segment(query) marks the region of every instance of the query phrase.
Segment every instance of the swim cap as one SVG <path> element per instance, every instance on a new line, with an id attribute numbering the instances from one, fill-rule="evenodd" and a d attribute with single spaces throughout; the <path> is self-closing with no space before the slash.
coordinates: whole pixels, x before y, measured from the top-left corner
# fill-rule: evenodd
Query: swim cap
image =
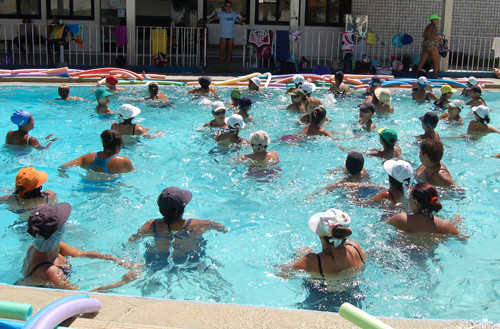
<path id="1" fill-rule="evenodd" d="M 23 110 L 19 110 L 15 112 L 14 112 L 11 117 L 11 122 L 15 124 L 19 127 L 21 127 L 25 125 L 29 122 L 31 115 L 31 113 Z"/>

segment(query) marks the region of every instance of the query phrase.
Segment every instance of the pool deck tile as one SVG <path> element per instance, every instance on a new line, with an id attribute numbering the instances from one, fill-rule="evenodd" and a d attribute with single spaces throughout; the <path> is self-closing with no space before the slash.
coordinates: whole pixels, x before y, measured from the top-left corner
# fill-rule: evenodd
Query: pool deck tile
<path id="1" fill-rule="evenodd" d="M 85 329 L 143 329 L 160 328 L 171 329 L 176 328 L 183 329 L 236 328 L 240 329 L 249 328 L 298 328 L 323 329 L 327 328 L 352 329 L 358 328 L 335 313 L 300 310 L 289 310 L 255 306 L 250 306 L 171 300 L 154 299 L 139 297 L 131 297 L 107 294 L 89 293 L 90 297 L 98 299 L 102 304 L 101 310 L 98 314 L 86 315 L 65 321 L 62 325 L 72 328 Z M 0 283 L 0 300 L 33 304 L 35 314 L 45 305 L 76 292 L 70 291 L 14 286 Z M 493 328 L 500 329 L 500 325 L 467 321 L 454 321 L 420 320 L 393 318 L 379 318 L 393 328 L 438 329 L 450 329 L 461 328 L 480 329 Z"/>

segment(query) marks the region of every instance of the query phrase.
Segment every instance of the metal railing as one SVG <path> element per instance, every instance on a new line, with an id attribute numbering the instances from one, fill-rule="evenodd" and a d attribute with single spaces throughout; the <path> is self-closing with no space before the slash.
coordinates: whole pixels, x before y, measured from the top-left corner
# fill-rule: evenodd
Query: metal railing
<path id="1" fill-rule="evenodd" d="M 6 65 L 13 64 L 36 67 L 45 66 L 70 65 L 99 66 L 118 66 L 118 56 L 126 58 L 127 62 L 122 64 L 149 66 L 155 65 L 168 66 L 206 66 L 206 33 L 200 35 L 200 29 L 196 27 L 146 27 L 140 26 L 130 29 L 121 30 L 122 34 L 116 34 L 114 26 L 99 25 L 81 25 L 83 32 L 83 43 L 80 45 L 75 42 L 74 37 L 70 42 L 48 40 L 47 36 L 53 26 L 40 24 L 0 24 L 0 52 L 2 56 L 0 65 Z M 29 32 L 20 37 L 20 26 Z M 161 52 L 160 59 L 153 62 L 153 58 Z M 135 36 L 131 45 L 131 36 Z"/>
<path id="2" fill-rule="evenodd" d="M 449 38 L 450 52 L 448 56 L 448 71 L 467 72 L 493 72 L 493 68 L 500 67 L 500 58 L 494 58 L 494 51 L 492 50 L 493 38 L 483 37 L 453 36 Z M 291 44 L 295 43 L 292 52 L 297 62 L 304 56 L 308 61 L 307 68 L 313 68 L 318 65 L 337 69 L 341 68 L 346 53 L 342 51 L 342 32 L 324 31 L 314 32 L 303 32 L 299 41 L 295 42 L 290 41 Z M 364 59 L 371 63 L 372 60 L 379 61 L 381 66 L 392 66 L 393 57 L 400 61 L 409 62 L 410 66 L 419 60 L 422 53 L 421 41 L 416 40 L 410 45 L 400 48 L 395 47 L 391 43 L 392 36 L 387 38 L 379 37 L 374 45 L 366 44 L 366 39 L 354 39 L 354 51 L 352 51 L 352 59 L 360 60 Z M 271 44 L 272 50 L 272 59 L 258 58 L 256 51 L 249 56 L 246 44 L 243 48 L 243 67 L 249 67 L 256 66 L 269 67 L 271 61 L 276 59 L 276 50 L 277 44 L 274 36 Z M 248 44 L 248 30 L 247 28 L 245 41 Z M 276 36 L 276 30 L 271 30 L 273 35 Z"/>

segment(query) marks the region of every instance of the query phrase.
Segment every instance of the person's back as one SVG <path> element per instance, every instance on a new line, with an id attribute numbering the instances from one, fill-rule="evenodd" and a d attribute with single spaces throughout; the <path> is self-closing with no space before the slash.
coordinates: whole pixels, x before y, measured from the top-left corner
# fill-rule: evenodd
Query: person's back
<path id="1" fill-rule="evenodd" d="M 11 118 L 11 122 L 18 126 L 18 131 L 9 131 L 6 136 L 5 141 L 6 145 L 13 146 L 17 148 L 33 147 L 39 150 L 48 148 L 57 138 L 53 138 L 52 134 L 48 135 L 45 139 L 50 141 L 45 147 L 41 145 L 37 138 L 33 137 L 28 134 L 34 127 L 35 122 L 33 116 L 28 112 L 23 110 L 19 110 L 12 114 Z"/>

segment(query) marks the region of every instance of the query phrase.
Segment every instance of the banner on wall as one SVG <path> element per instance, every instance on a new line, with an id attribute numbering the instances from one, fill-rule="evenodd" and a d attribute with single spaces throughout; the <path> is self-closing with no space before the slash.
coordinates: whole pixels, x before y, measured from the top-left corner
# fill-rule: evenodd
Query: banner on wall
<path id="1" fill-rule="evenodd" d="M 354 36 L 357 37 L 366 38 L 368 26 L 368 15 L 356 15 L 346 14 L 345 22 L 346 22 L 345 32 L 350 32 L 354 33 Z"/>

